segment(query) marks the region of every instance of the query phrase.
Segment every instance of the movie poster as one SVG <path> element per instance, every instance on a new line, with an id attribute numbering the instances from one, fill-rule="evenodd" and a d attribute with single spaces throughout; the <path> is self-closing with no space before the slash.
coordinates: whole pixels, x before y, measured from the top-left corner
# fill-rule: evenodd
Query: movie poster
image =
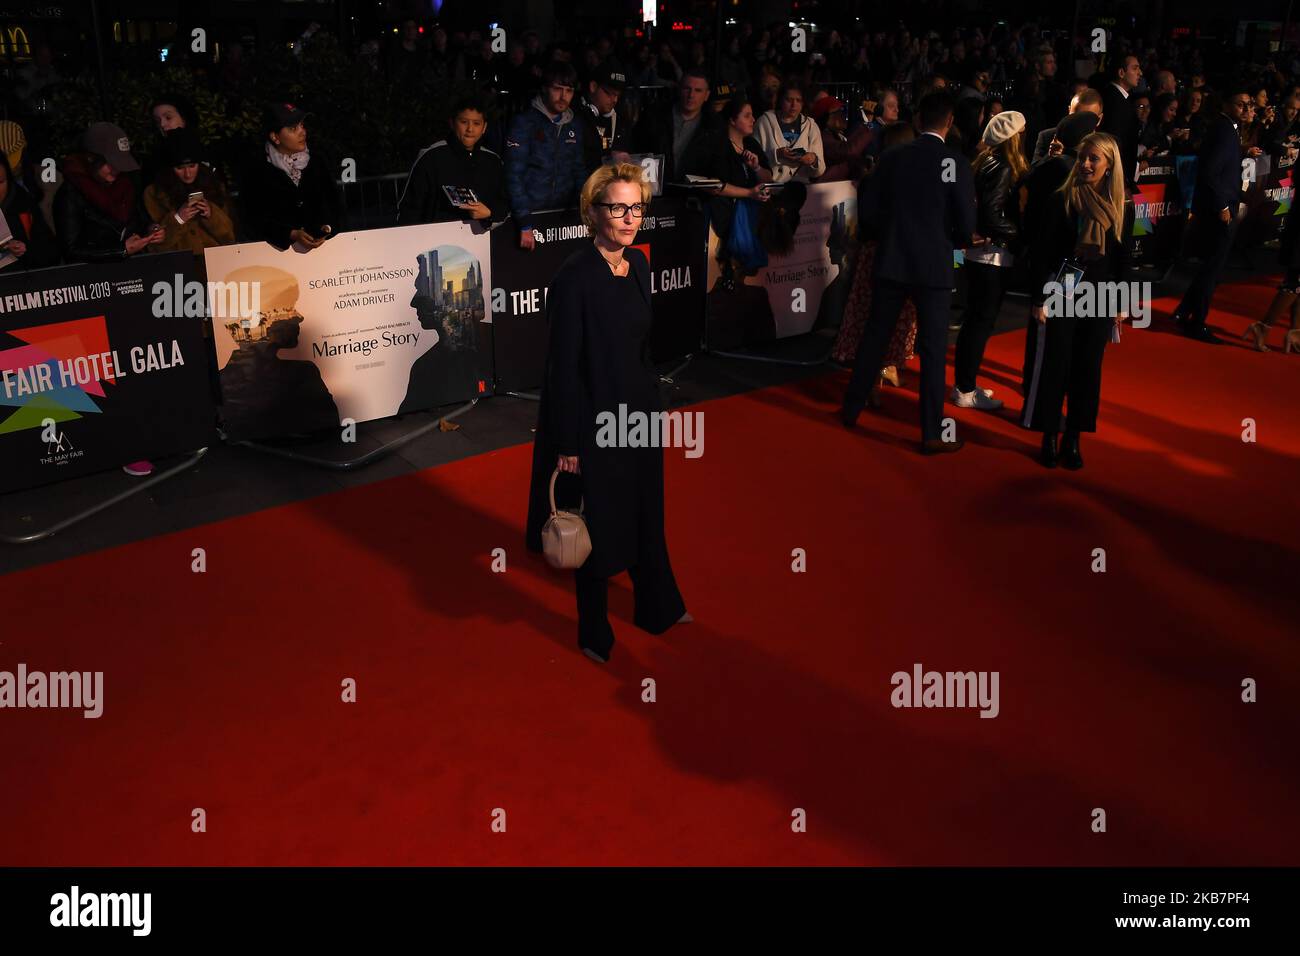
<path id="1" fill-rule="evenodd" d="M 213 324 L 222 397 L 221 415 L 227 435 L 236 440 L 309 433 L 468 400 L 489 393 L 491 377 L 491 315 L 486 306 L 490 290 L 489 234 L 465 223 L 444 223 L 339 234 L 313 251 L 252 243 L 205 250 L 213 306 Z"/>
<path id="2" fill-rule="evenodd" d="M 768 263 L 727 290 L 719 284 L 718 235 L 709 229 L 708 281 L 710 318 L 709 342 L 715 349 L 757 344 L 809 332 L 816 328 L 838 325 L 851 287 L 857 228 L 857 199 L 855 183 L 841 181 L 810 184 L 790 249 L 784 253 L 768 253 Z"/>

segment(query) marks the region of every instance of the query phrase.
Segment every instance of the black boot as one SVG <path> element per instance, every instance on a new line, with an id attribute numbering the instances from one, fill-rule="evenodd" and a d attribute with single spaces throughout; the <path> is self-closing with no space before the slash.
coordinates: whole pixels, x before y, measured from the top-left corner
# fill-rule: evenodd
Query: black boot
<path id="1" fill-rule="evenodd" d="M 1061 456 L 1061 465 L 1070 470 L 1080 470 L 1084 464 L 1080 451 L 1080 437 L 1078 432 L 1067 432 L 1065 436 L 1064 445 Z"/>
<path id="2" fill-rule="evenodd" d="M 1058 437 L 1056 432 L 1044 433 L 1041 451 L 1040 460 L 1043 465 L 1048 468 L 1053 468 L 1057 467 L 1058 461 Z"/>

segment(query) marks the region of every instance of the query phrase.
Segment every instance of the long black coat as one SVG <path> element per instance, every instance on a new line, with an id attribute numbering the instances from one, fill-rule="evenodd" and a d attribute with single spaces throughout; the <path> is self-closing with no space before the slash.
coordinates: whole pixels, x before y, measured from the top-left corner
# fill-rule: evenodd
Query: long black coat
<path id="1" fill-rule="evenodd" d="M 627 278 L 614 277 L 594 244 L 587 244 L 563 263 L 551 282 L 546 301 L 549 341 L 534 449 L 526 540 L 530 550 L 541 551 L 540 531 L 550 512 L 547 487 L 559 455 L 578 455 L 581 477 L 564 474 L 557 483 L 557 503 L 562 507 L 573 507 L 580 491 L 593 548 L 584 569 L 594 577 L 617 574 L 664 548 L 663 515 L 663 449 L 597 447 L 597 415 L 605 410 L 617 414 L 620 403 L 648 413 L 663 410 L 649 350 L 650 282 L 648 261 L 638 249 L 624 250 L 631 267 Z M 631 316 L 614 283 L 636 282 L 644 312 Z"/>

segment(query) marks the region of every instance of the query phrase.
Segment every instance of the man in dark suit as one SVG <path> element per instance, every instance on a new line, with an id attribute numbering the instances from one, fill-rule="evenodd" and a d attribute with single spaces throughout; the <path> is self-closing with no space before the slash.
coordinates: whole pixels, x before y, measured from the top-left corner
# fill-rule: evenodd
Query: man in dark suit
<path id="1" fill-rule="evenodd" d="M 1227 260 L 1235 232 L 1235 221 L 1242 195 L 1242 160 L 1239 125 L 1251 100 L 1249 92 L 1235 87 L 1220 105 L 1220 112 L 1210 123 L 1197 159 L 1196 179 L 1192 199 L 1192 244 L 1202 252 L 1203 266 L 1197 272 L 1174 313 L 1175 320 L 1184 335 L 1211 344 L 1221 344 L 1205 323 L 1220 274 Z"/>
<path id="2" fill-rule="evenodd" d="M 958 451 L 964 442 L 941 440 L 948 322 L 953 284 L 953 248 L 970 246 L 976 223 L 974 181 L 969 162 L 944 144 L 953 120 L 953 99 L 945 90 L 934 90 L 921 99 L 916 116 L 920 132 L 916 140 L 883 154 L 874 173 L 864 180 L 859 201 L 859 222 L 873 227 L 879 243 L 875 260 L 872 306 L 841 411 L 841 420 L 851 429 L 867 401 L 879 408 L 878 379 L 884 355 L 905 299 L 910 297 L 917 309 L 917 346 L 921 359 L 920 411 L 923 453 L 930 454 Z"/>
<path id="3" fill-rule="evenodd" d="M 1110 71 L 1106 81 L 1099 91 L 1102 97 L 1102 121 L 1098 130 L 1115 138 L 1119 146 L 1126 186 L 1131 193 L 1136 173 L 1139 123 L 1132 98 L 1132 93 L 1143 75 L 1137 56 L 1127 55 Z"/>
<path id="4" fill-rule="evenodd" d="M 715 121 L 713 112 L 705 107 L 711 90 L 708 78 L 701 68 L 691 68 L 684 72 L 678 86 L 678 97 L 676 103 L 666 103 L 659 107 L 644 109 L 630 136 L 630 152 L 645 154 L 658 154 L 664 156 L 663 179 L 665 183 L 683 181 L 687 169 L 691 168 L 693 157 L 692 149 L 699 147 L 703 141 L 698 135 L 710 129 Z"/>

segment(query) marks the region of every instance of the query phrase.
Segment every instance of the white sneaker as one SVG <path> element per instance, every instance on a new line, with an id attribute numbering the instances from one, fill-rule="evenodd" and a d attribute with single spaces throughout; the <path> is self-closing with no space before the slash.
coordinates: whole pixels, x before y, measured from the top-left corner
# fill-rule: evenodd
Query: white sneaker
<path id="1" fill-rule="evenodd" d="M 978 388 L 970 392 L 963 392 L 954 386 L 951 397 L 952 403 L 963 408 L 974 408 L 984 410 L 995 410 L 1003 407 L 1003 402 L 998 399 L 992 398 L 992 390 Z"/>

